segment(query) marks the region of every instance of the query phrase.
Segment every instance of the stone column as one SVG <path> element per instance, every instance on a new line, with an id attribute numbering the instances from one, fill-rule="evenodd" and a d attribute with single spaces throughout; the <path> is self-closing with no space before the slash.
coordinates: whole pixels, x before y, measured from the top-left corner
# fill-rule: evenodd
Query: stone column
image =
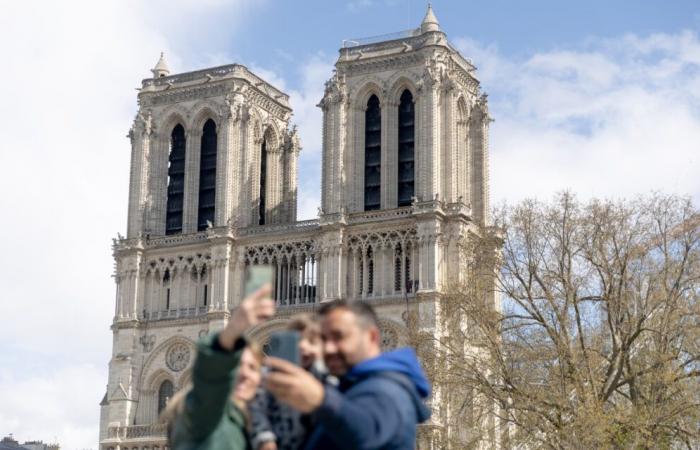
<path id="1" fill-rule="evenodd" d="M 214 226 L 225 226 L 231 214 L 232 204 L 232 188 L 234 184 L 234 179 L 233 174 L 235 163 L 232 159 L 237 144 L 236 140 L 237 136 L 234 136 L 234 122 L 230 114 L 223 119 L 219 125 L 217 136 L 217 149 L 215 207 L 215 213 Z"/>
<path id="2" fill-rule="evenodd" d="M 433 66 L 427 66 L 423 78 L 421 92 L 416 103 L 418 113 L 416 118 L 417 122 L 419 144 L 416 148 L 416 154 L 417 158 L 416 171 L 418 178 L 416 182 L 416 194 L 419 199 L 425 201 L 432 199 L 439 193 L 440 185 L 440 165 L 441 157 L 439 132 L 440 128 L 440 110 L 439 106 L 440 94 L 439 69 Z"/>
<path id="3" fill-rule="evenodd" d="M 489 198 L 488 140 L 488 130 L 491 119 L 488 114 L 488 110 L 486 98 L 482 96 L 473 109 L 470 119 L 471 186 L 471 200 L 472 212 L 474 219 L 484 224 L 488 218 Z"/>
<path id="4" fill-rule="evenodd" d="M 387 138 L 383 139 L 382 150 L 382 166 L 383 196 L 385 208 L 396 208 L 398 204 L 398 108 L 399 104 L 393 99 L 386 102 L 386 106 L 382 110 L 383 133 Z"/>
<path id="5" fill-rule="evenodd" d="M 456 201 L 458 194 L 458 177 L 459 165 L 457 160 L 456 145 L 456 127 L 454 126 L 455 108 L 455 95 L 452 82 L 448 81 L 447 83 L 443 83 L 442 98 L 443 109 L 441 118 L 442 154 L 440 169 L 442 199 L 448 202 L 452 202 Z"/>
<path id="6" fill-rule="evenodd" d="M 346 113 L 346 105 L 347 97 L 344 77 L 336 74 L 332 79 L 327 82 L 323 98 L 319 104 L 323 111 L 323 149 L 322 180 L 322 195 L 321 206 L 325 214 L 340 212 L 342 197 L 341 193 L 344 188 L 344 169 Z"/>
<path id="7" fill-rule="evenodd" d="M 134 237 L 139 233 L 144 231 L 145 225 L 145 209 L 146 203 L 149 193 L 149 169 L 151 138 L 151 118 L 150 113 L 142 114 L 140 111 L 128 135 L 130 139 L 132 148 L 131 157 L 129 198 L 127 232 L 127 237 Z"/>
<path id="8" fill-rule="evenodd" d="M 185 178 L 185 185 L 183 203 L 183 225 L 182 234 L 193 233 L 197 231 L 197 219 L 198 197 L 199 175 L 201 144 L 201 130 L 197 129 L 188 128 L 186 132 Z"/>
<path id="9" fill-rule="evenodd" d="M 440 254 L 438 246 L 438 239 L 440 231 L 440 226 L 437 220 L 430 218 L 418 223 L 419 257 L 418 265 L 419 281 L 419 291 L 424 292 L 431 292 L 437 290 L 437 279 L 439 266 Z"/>

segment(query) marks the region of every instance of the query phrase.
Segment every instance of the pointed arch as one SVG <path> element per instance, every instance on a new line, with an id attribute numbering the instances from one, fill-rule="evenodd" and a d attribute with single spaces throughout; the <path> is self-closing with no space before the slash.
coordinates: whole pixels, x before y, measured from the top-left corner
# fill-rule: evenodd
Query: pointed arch
<path id="1" fill-rule="evenodd" d="M 267 140 L 263 137 L 260 147 L 259 181 L 259 192 L 258 215 L 258 225 L 265 225 L 266 221 L 266 210 L 267 206 L 266 202 L 267 198 L 267 171 L 268 161 Z"/>
<path id="2" fill-rule="evenodd" d="M 173 396 L 175 391 L 173 382 L 170 380 L 164 380 L 160 385 L 158 389 L 158 394 L 157 411 L 159 416 L 165 408 L 168 402 Z"/>
<path id="3" fill-rule="evenodd" d="M 373 94 L 368 98 L 365 114 L 365 119 L 364 166 L 364 211 L 380 209 L 381 175 L 381 112 L 379 98 Z"/>
<path id="4" fill-rule="evenodd" d="M 192 107 L 190 115 L 192 118 L 191 125 L 191 129 L 196 130 L 201 130 L 205 123 L 209 120 L 213 120 L 218 129 L 221 122 L 221 112 L 222 106 L 211 100 L 200 100 Z"/>
<path id="5" fill-rule="evenodd" d="M 187 129 L 187 125 L 189 122 L 191 115 L 188 110 L 180 105 L 172 105 L 163 111 L 163 113 L 158 116 L 162 119 L 156 123 L 156 130 L 162 130 L 166 134 L 170 132 L 175 125 L 180 124 Z M 169 138 L 169 136 L 165 136 L 163 137 Z"/>
<path id="6" fill-rule="evenodd" d="M 170 147 L 168 161 L 168 174 L 167 189 L 166 212 L 166 234 L 174 234 L 182 232 L 185 174 L 186 141 L 185 128 L 180 122 L 172 128 L 170 135 Z"/>
<path id="7" fill-rule="evenodd" d="M 176 388 L 178 391 L 185 388 L 189 387 L 189 386 L 192 382 L 192 371 L 193 370 L 190 369 L 183 371 L 182 375 L 178 378 L 176 386 Z"/>
<path id="8" fill-rule="evenodd" d="M 379 100 L 381 106 L 385 100 L 384 96 L 385 90 L 381 81 L 377 78 L 372 78 L 368 80 L 355 91 L 354 98 L 354 104 L 355 108 L 362 110 L 366 109 L 367 103 L 372 96 L 376 96 Z"/>
<path id="9" fill-rule="evenodd" d="M 391 78 L 389 82 L 390 85 L 388 97 L 390 102 L 398 105 L 402 95 L 406 90 L 410 91 L 415 103 L 417 97 L 417 89 L 414 81 L 407 74 L 399 74 Z"/>
<path id="10" fill-rule="evenodd" d="M 404 89 L 399 98 L 398 117 L 398 164 L 397 191 L 398 195 L 397 204 L 399 207 L 406 206 L 410 206 L 415 192 L 415 116 L 414 97 L 409 89 Z"/>
<path id="11" fill-rule="evenodd" d="M 276 151 L 280 146 L 280 137 L 279 139 L 280 134 L 277 128 L 274 124 L 269 124 L 264 128 L 263 139 L 267 141 L 267 148 L 268 152 L 271 151 Z"/>
<path id="12" fill-rule="evenodd" d="M 218 138 L 217 127 L 213 119 L 207 119 L 202 128 L 200 154 L 199 191 L 197 225 L 199 231 L 206 229 L 209 223 L 214 223 L 215 213 L 216 174 Z"/>

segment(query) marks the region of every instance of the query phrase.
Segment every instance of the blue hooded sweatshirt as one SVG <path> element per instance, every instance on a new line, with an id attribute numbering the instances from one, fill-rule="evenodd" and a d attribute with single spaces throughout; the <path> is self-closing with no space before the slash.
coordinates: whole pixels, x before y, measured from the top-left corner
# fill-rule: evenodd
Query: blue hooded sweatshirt
<path id="1" fill-rule="evenodd" d="M 422 401 L 430 394 L 429 384 L 412 349 L 402 348 L 356 364 L 342 379 L 338 389 L 327 385 L 323 402 L 314 414 L 316 428 L 307 442 L 305 450 L 414 450 L 416 443 L 416 425 L 428 419 L 431 414 Z"/>

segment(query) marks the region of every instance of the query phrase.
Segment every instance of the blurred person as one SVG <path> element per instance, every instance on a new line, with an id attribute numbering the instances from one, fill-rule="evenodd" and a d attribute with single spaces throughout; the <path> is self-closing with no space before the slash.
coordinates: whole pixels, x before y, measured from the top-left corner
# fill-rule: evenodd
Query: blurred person
<path id="1" fill-rule="evenodd" d="M 324 305 L 320 311 L 324 359 L 330 373 L 341 379 L 338 388 L 323 384 L 306 371 L 286 361 L 276 358 L 265 358 L 265 365 L 272 369 L 265 377 L 264 384 L 278 399 L 303 413 L 310 413 L 316 425 L 305 447 L 306 450 L 411 450 L 415 448 L 417 424 L 429 419 L 430 412 L 423 402 L 431 390 L 413 349 L 405 348 L 381 354 L 380 333 L 376 314 L 371 306 L 363 302 L 349 302 L 341 300 Z"/>
<path id="2" fill-rule="evenodd" d="M 271 393 L 263 389 L 259 389 L 255 398 L 249 406 L 251 416 L 252 432 L 251 439 L 254 450 L 301 450 L 308 437 L 312 427 L 311 417 L 277 401 Z M 286 328 L 289 331 L 297 331 L 300 336 L 299 343 L 300 363 L 302 368 L 310 372 L 319 380 L 324 380 L 327 372 L 323 363 L 322 346 L 320 323 L 317 317 L 311 314 L 299 314 L 291 319 Z"/>
<path id="3" fill-rule="evenodd" d="M 274 302 L 270 299 L 271 287 L 266 285 L 242 301 L 232 314 L 225 328 L 219 333 L 212 334 L 200 341 L 193 369 L 193 384 L 189 392 L 174 396 L 164 415 L 165 420 L 169 420 L 169 440 L 171 450 L 252 450 L 249 435 L 249 422 L 246 404 L 252 400 L 260 383 L 262 353 L 256 345 L 246 340 L 243 334 L 254 326 L 272 317 L 275 311 Z"/>

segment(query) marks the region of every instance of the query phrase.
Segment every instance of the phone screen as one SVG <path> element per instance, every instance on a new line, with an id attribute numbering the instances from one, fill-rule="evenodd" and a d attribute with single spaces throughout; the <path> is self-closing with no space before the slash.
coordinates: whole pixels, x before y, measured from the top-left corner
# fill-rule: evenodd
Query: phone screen
<path id="1" fill-rule="evenodd" d="M 269 265 L 252 265 L 247 268 L 245 287 L 245 295 L 246 297 L 261 288 L 266 284 L 272 285 L 273 281 L 273 268 Z"/>
<path id="2" fill-rule="evenodd" d="M 280 331 L 272 334 L 268 343 L 264 349 L 266 354 L 269 356 L 280 358 L 300 366 L 301 358 L 299 348 L 300 333 L 296 331 Z"/>

